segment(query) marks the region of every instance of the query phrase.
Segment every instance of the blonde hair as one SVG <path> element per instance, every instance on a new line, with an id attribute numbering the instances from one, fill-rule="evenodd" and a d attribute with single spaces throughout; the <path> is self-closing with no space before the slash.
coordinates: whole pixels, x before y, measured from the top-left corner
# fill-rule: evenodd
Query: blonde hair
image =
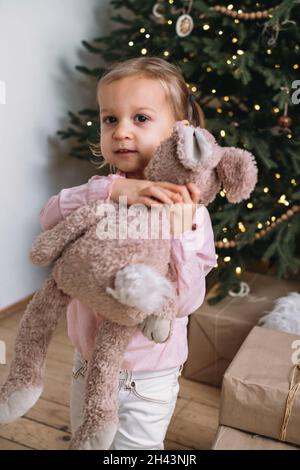
<path id="1" fill-rule="evenodd" d="M 161 84 L 166 94 L 166 97 L 169 101 L 176 120 L 188 120 L 192 126 L 205 128 L 204 114 L 200 106 L 196 101 L 196 97 L 190 93 L 180 69 L 176 66 L 159 57 L 139 57 L 130 59 L 120 62 L 115 62 L 109 65 L 97 83 L 97 96 L 101 86 L 108 84 L 123 78 L 136 75 L 137 76 L 151 78 L 158 80 Z M 100 131 L 98 143 L 90 143 L 90 150 L 99 163 L 99 156 L 103 160 L 97 168 L 101 168 L 107 165 L 107 162 L 103 158 L 100 146 Z M 110 164 L 110 170 L 114 172 L 114 167 Z"/>

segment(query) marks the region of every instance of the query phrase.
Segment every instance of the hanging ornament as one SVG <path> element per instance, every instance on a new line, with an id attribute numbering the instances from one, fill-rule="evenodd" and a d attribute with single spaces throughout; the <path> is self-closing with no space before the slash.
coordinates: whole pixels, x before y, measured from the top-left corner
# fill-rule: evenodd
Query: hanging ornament
<path id="1" fill-rule="evenodd" d="M 288 116 L 288 103 L 285 103 L 284 108 L 284 115 L 279 117 L 277 122 L 280 127 L 285 129 L 286 132 L 291 132 L 290 128 L 292 124 L 292 120 L 291 117 Z M 282 87 L 281 86 L 281 90 L 286 92 L 289 96 L 290 89 L 286 86 Z"/>
<path id="2" fill-rule="evenodd" d="M 154 19 L 155 22 L 160 24 L 164 24 L 166 21 L 165 17 L 164 16 L 159 10 L 161 9 L 161 5 L 160 3 L 155 3 L 152 9 L 152 12 Z"/>
<path id="3" fill-rule="evenodd" d="M 176 23 L 176 31 L 178 36 L 183 37 L 187 36 L 192 32 L 194 25 L 193 20 L 191 16 L 187 14 L 182 14 L 178 19 Z"/>
<path id="4" fill-rule="evenodd" d="M 292 132 L 290 128 L 292 124 L 292 120 L 290 116 L 288 116 L 288 103 L 284 103 L 284 114 L 277 119 L 277 126 L 272 127 L 271 130 L 272 135 L 278 136 L 286 134 L 291 134 Z M 286 85 L 279 88 L 286 93 L 288 95 L 290 94 L 290 90 L 288 86 Z"/>
<path id="5" fill-rule="evenodd" d="M 194 24 L 193 19 L 189 14 L 191 10 L 193 2 L 193 0 L 190 0 L 188 8 L 184 8 L 180 10 L 182 12 L 181 16 L 177 19 L 176 26 L 176 31 L 177 35 L 181 37 L 185 37 L 189 35 L 192 31 L 194 27 Z"/>
<path id="6" fill-rule="evenodd" d="M 270 20 L 265 23 L 262 30 L 261 37 L 264 45 L 269 48 L 274 48 L 276 47 L 278 38 L 280 31 L 283 31 L 289 28 L 289 26 L 283 27 L 286 25 L 293 24 L 291 25 L 295 25 L 297 24 L 293 21 L 289 20 L 286 19 L 280 23 L 278 20 L 274 22 Z"/>
<path id="7" fill-rule="evenodd" d="M 290 128 L 290 127 L 292 123 L 292 119 L 288 116 L 280 116 L 278 120 L 278 125 L 281 127 L 286 128 Z"/>

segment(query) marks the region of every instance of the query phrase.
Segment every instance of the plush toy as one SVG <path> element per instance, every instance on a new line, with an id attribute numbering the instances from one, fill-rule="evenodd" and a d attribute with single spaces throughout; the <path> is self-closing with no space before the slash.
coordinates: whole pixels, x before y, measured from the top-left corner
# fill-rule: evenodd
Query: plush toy
<path id="1" fill-rule="evenodd" d="M 46 354 L 51 337 L 60 317 L 64 313 L 71 298 L 76 298 L 87 305 L 104 318 L 96 335 L 93 353 L 87 371 L 83 421 L 77 430 L 70 444 L 70 449 L 91 449 L 97 441 L 98 449 L 109 449 L 117 429 L 118 421 L 118 383 L 123 354 L 136 328 L 147 331 L 156 342 L 165 342 L 172 333 L 172 321 L 177 315 L 176 275 L 170 262 L 171 239 L 162 235 L 162 227 L 170 228 L 167 210 L 158 211 L 156 226 L 160 237 L 148 237 L 153 221 L 150 216 L 143 225 L 139 237 L 104 236 L 100 228 L 110 214 L 115 216 L 115 226 L 108 229 L 108 233 L 121 228 L 119 205 L 112 201 L 105 205 L 106 213 L 103 209 L 104 201 L 100 200 L 81 207 L 51 229 L 40 234 L 32 245 L 31 260 L 35 265 L 44 266 L 54 262 L 51 273 L 29 303 L 20 323 L 15 343 L 15 351 L 8 377 L 0 392 L 0 422 L 10 422 L 26 413 L 36 402 L 42 393 Z M 253 155 L 246 151 L 232 147 L 220 147 L 208 131 L 178 120 L 170 137 L 161 142 L 145 170 L 146 179 L 154 181 L 167 181 L 177 184 L 195 183 L 201 192 L 201 203 L 207 205 L 215 198 L 222 185 L 230 202 L 238 203 L 249 196 L 257 181 L 257 168 Z M 125 207 L 128 226 L 137 221 L 140 215 L 140 205 Z"/>
<path id="2" fill-rule="evenodd" d="M 274 308 L 269 312 L 264 315 L 258 322 L 258 326 L 264 327 L 293 334 L 300 335 L 300 293 L 294 292 L 290 292 L 289 294 L 283 297 L 278 298 L 275 303 Z"/>

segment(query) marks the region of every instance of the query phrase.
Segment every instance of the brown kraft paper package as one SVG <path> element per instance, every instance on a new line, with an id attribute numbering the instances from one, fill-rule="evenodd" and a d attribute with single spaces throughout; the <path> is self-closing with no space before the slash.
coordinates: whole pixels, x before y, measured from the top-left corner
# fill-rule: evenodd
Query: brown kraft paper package
<path id="1" fill-rule="evenodd" d="M 255 326 L 244 342 L 225 374 L 222 386 L 220 416 L 219 422 L 224 425 L 299 445 L 300 439 L 300 336 Z"/>
<path id="2" fill-rule="evenodd" d="M 271 311 L 277 298 L 287 295 L 291 291 L 298 291 L 299 283 L 294 281 L 279 280 L 273 277 L 254 273 L 246 273 L 243 279 L 250 285 L 250 294 L 245 297 L 234 297 L 228 296 L 216 305 L 211 306 L 207 303 L 207 299 L 214 296 L 214 288 L 209 292 L 203 305 L 190 316 L 188 328 L 189 354 L 182 373 L 185 378 L 220 387 L 222 383 L 224 373 L 246 337 L 257 322 L 266 312 Z"/>

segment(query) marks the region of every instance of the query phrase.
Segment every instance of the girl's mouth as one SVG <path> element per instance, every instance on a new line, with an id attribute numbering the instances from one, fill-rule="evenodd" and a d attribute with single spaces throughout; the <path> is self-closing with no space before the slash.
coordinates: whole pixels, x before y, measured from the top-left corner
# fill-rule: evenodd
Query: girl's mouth
<path id="1" fill-rule="evenodd" d="M 116 153 L 122 155 L 126 155 L 135 153 L 138 151 L 132 150 L 119 150 L 114 153 Z"/>

